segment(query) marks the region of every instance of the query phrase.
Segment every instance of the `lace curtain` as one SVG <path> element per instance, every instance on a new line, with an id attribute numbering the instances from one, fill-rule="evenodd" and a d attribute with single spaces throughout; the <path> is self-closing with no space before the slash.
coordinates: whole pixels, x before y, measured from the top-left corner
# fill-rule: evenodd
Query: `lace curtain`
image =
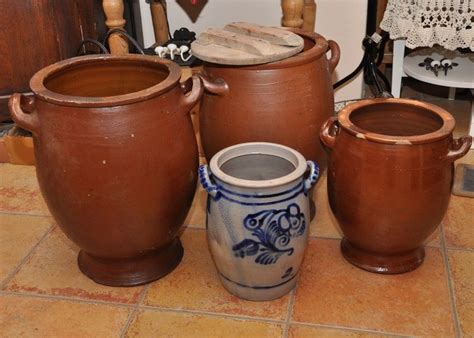
<path id="1" fill-rule="evenodd" d="M 391 39 L 406 38 L 406 45 L 409 48 L 422 47 L 432 47 L 435 43 L 445 48 L 451 50 L 458 48 L 469 48 L 474 51 L 474 0 L 389 0 L 384 16 L 380 26 L 384 30 L 390 33 Z"/>

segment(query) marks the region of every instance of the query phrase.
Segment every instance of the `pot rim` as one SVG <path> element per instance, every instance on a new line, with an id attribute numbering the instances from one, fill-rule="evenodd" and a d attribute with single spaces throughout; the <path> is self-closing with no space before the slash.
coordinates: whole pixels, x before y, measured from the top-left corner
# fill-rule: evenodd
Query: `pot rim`
<path id="1" fill-rule="evenodd" d="M 379 143 L 405 145 L 421 144 L 436 141 L 447 137 L 453 132 L 455 125 L 455 121 L 452 115 L 445 110 L 435 105 L 428 103 L 410 99 L 390 98 L 376 98 L 374 99 L 365 99 L 349 105 L 343 108 L 338 114 L 338 121 L 341 127 L 349 133 L 358 138 Z M 421 135 L 405 136 L 397 136 L 374 133 L 359 127 L 354 124 L 350 118 L 351 114 L 361 108 L 387 103 L 388 105 L 399 104 L 418 107 L 428 110 L 437 115 L 443 122 L 442 126 L 433 132 Z"/>
<path id="2" fill-rule="evenodd" d="M 298 65 L 307 63 L 319 58 L 328 51 L 328 42 L 323 36 L 314 32 L 305 31 L 301 29 L 294 28 L 280 27 L 291 31 L 303 37 L 309 38 L 315 42 L 314 46 L 308 50 L 299 53 L 288 58 L 267 63 L 252 65 L 227 65 L 209 62 L 204 62 L 204 67 L 236 68 L 240 70 L 245 69 L 255 69 L 262 70 L 284 68 L 293 67 Z"/>
<path id="3" fill-rule="evenodd" d="M 212 157 L 209 165 L 212 175 L 225 183 L 235 186 L 245 188 L 272 188 L 284 185 L 293 182 L 299 178 L 302 178 L 307 169 L 307 162 L 301 153 L 289 147 L 280 144 L 265 142 L 250 142 L 246 143 L 242 143 L 222 149 Z M 277 156 L 290 162 L 296 167 L 291 173 L 277 178 L 266 180 L 253 180 L 241 179 L 227 174 L 219 168 L 228 161 L 237 157 L 252 154 L 260 154 Z"/>
<path id="4" fill-rule="evenodd" d="M 35 96 L 45 101 L 60 105 L 71 106 L 94 107 L 103 107 L 129 104 L 153 97 L 169 90 L 178 82 L 181 76 L 181 71 L 178 65 L 171 61 L 152 56 L 135 54 L 117 55 L 88 55 L 75 57 L 60 61 L 43 68 L 33 75 L 30 81 L 30 87 Z M 56 73 L 74 66 L 98 62 L 107 62 L 110 61 L 129 61 L 132 63 L 147 63 L 151 65 L 157 65 L 168 68 L 168 75 L 164 80 L 153 86 L 135 92 L 119 95 L 100 97 L 94 97 L 66 95 L 55 92 L 45 87 L 44 83 L 47 78 Z"/>

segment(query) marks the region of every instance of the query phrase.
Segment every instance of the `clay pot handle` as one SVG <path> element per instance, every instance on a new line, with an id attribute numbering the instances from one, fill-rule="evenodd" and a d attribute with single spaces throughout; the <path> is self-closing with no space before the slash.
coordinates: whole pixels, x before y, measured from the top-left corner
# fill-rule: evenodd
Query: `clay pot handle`
<path id="1" fill-rule="evenodd" d="M 327 148 L 331 149 L 335 146 L 336 138 L 339 132 L 339 126 L 337 121 L 337 117 L 329 117 L 323 125 L 320 131 L 320 138 L 322 142 Z"/>
<path id="2" fill-rule="evenodd" d="M 328 40 L 328 49 L 327 51 L 331 50 L 331 56 L 329 60 L 328 61 L 330 73 L 333 73 L 335 69 L 339 62 L 340 56 L 340 49 L 338 45 L 335 41 L 331 40 Z"/>
<path id="3" fill-rule="evenodd" d="M 453 162 L 458 159 L 464 156 L 469 150 L 472 144 L 472 137 L 470 136 L 464 136 L 457 139 L 453 139 L 451 146 L 447 155 L 447 159 L 451 162 Z"/>
<path id="4" fill-rule="evenodd" d="M 211 180 L 208 165 L 200 165 L 198 170 L 199 178 L 200 183 L 202 186 L 208 193 L 210 195 L 215 198 L 218 192 L 218 186 L 214 184 Z"/>
<path id="5" fill-rule="evenodd" d="M 213 79 L 208 76 L 209 75 L 202 74 L 198 74 L 206 91 L 212 94 L 222 96 L 228 93 L 229 89 L 228 85 L 225 81 L 224 79 L 220 78 Z"/>
<path id="6" fill-rule="evenodd" d="M 309 170 L 309 174 L 308 178 L 304 181 L 304 192 L 307 193 L 317 181 L 319 177 L 320 170 L 318 165 L 313 161 L 307 161 L 307 163 Z"/>
<path id="7" fill-rule="evenodd" d="M 31 132 L 36 135 L 39 135 L 39 122 L 36 110 L 34 106 L 35 98 L 30 96 L 25 96 L 19 93 L 15 93 L 10 97 L 8 105 L 11 116 L 18 126 Z"/>
<path id="8" fill-rule="evenodd" d="M 194 75 L 184 83 L 181 86 L 183 90 L 188 94 L 183 97 L 183 104 L 187 109 L 191 109 L 199 100 L 201 97 L 203 93 L 204 88 L 203 87 L 200 78 L 196 75 Z M 192 86 L 191 88 L 190 84 L 192 80 Z"/>

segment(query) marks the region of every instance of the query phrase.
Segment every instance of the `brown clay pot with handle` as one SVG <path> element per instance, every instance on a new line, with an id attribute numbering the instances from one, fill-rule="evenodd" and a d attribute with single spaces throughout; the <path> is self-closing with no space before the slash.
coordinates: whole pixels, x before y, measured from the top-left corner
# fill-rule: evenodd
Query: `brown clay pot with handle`
<path id="1" fill-rule="evenodd" d="M 203 66 L 202 78 L 205 90 L 200 106 L 200 132 L 205 156 L 208 161 L 220 150 L 239 143 L 260 141 L 278 143 L 291 147 L 302 153 L 306 159 L 316 161 L 323 170 L 325 166 L 325 154 L 319 142 L 315 142 L 322 123 L 334 113 L 334 100 L 331 75 L 339 61 L 340 52 L 337 44 L 333 41 L 328 41 L 318 34 L 295 29 L 290 29 L 304 38 L 304 49 L 301 53 L 283 60 L 264 64 L 248 66 L 237 66 L 221 65 L 205 62 Z M 326 56 L 327 51 L 331 51 L 330 60 Z"/>
<path id="2" fill-rule="evenodd" d="M 328 193 L 331 208 L 344 234 L 341 244 L 342 255 L 351 263 L 368 271 L 387 274 L 403 273 L 415 269 L 423 262 L 425 253 L 423 243 L 442 221 L 450 198 L 454 167 L 453 162 L 466 154 L 471 146 L 472 138 L 468 136 L 453 140 L 454 119 L 448 112 L 432 104 L 406 99 L 373 99 L 360 101 L 344 108 L 338 115 L 327 120 L 320 132 L 321 140 L 329 150 L 328 173 Z"/>
<path id="3" fill-rule="evenodd" d="M 51 213 L 65 234 L 81 248 L 78 259 L 79 267 L 83 273 L 98 283 L 114 286 L 128 286 L 146 283 L 166 275 L 178 265 L 183 255 L 183 249 L 178 236 L 179 230 L 191 205 L 195 190 L 198 159 L 197 147 L 189 113 L 202 94 L 201 82 L 195 76 L 191 93 L 185 93 L 179 84 L 180 70 L 176 64 L 151 57 L 138 55 L 108 56 L 95 55 L 65 60 L 42 69 L 31 78 L 30 86 L 35 95 L 31 98 L 16 94 L 11 97 L 9 105 L 12 116 L 17 124 L 33 133 L 37 176 L 42 193 Z"/>

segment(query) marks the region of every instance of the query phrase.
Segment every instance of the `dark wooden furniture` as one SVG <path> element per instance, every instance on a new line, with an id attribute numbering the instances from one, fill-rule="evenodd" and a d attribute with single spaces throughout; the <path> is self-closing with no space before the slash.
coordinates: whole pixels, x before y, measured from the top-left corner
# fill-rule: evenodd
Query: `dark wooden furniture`
<path id="1" fill-rule="evenodd" d="M 42 0 L 14 1 L 0 0 L 0 121 L 8 116 L 7 102 L 11 94 L 15 92 L 29 92 L 29 81 L 34 73 L 45 66 L 62 59 L 68 58 L 76 55 L 80 43 L 83 38 L 97 38 L 105 29 L 101 1 L 95 0 Z"/>

